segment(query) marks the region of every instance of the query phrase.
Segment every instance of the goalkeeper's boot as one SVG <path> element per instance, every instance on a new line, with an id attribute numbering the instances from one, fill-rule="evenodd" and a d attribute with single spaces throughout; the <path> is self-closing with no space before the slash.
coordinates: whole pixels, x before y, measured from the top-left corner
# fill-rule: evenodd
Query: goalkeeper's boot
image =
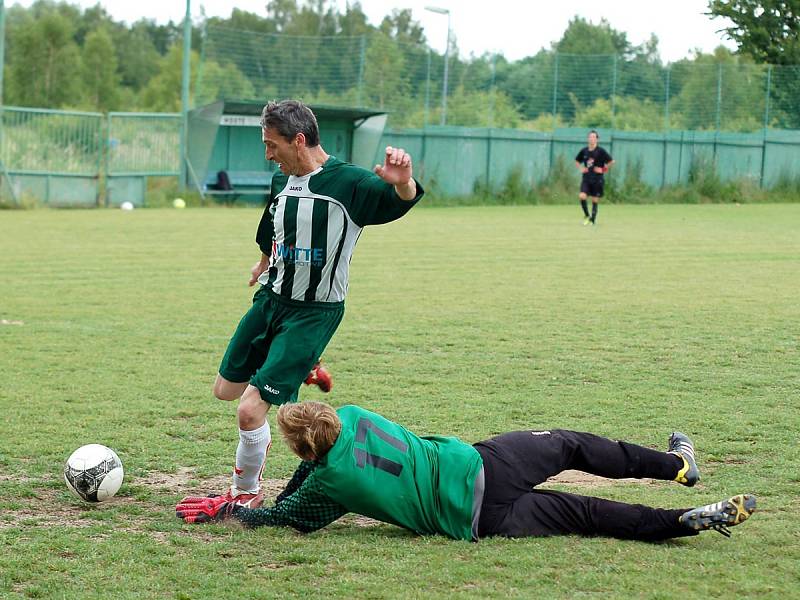
<path id="1" fill-rule="evenodd" d="M 206 496 L 186 496 L 178 504 L 188 504 L 205 502 L 206 500 L 213 499 L 216 503 L 225 502 L 247 508 L 258 508 L 263 504 L 264 498 L 264 493 L 260 490 L 254 493 L 240 490 L 233 485 L 223 494 L 210 494 Z"/>
<path id="2" fill-rule="evenodd" d="M 737 525 L 748 519 L 756 509 L 756 497 L 748 494 L 740 494 L 726 500 L 687 511 L 679 518 L 679 522 L 688 528 L 697 531 L 713 529 L 725 536 L 730 537 L 729 527 Z"/>
<path id="3" fill-rule="evenodd" d="M 315 366 L 312 368 L 304 382 L 307 385 L 317 385 L 322 392 L 326 393 L 330 392 L 333 386 L 333 379 L 329 371 L 318 361 Z"/>
<path id="4" fill-rule="evenodd" d="M 591 218 L 587 215 L 584 219 L 583 224 L 585 226 L 592 224 Z"/>
<path id="5" fill-rule="evenodd" d="M 688 487 L 694 486 L 700 479 L 700 474 L 695 459 L 695 453 L 693 444 L 688 436 L 681 432 L 673 432 L 669 439 L 669 443 L 668 452 L 677 456 L 683 460 L 683 465 L 675 478 L 676 481 Z"/>
<path id="6" fill-rule="evenodd" d="M 227 502 L 246 508 L 258 508 L 263 504 L 264 498 L 264 493 L 260 490 L 254 493 L 240 490 L 234 486 L 232 486 L 223 496 Z"/>

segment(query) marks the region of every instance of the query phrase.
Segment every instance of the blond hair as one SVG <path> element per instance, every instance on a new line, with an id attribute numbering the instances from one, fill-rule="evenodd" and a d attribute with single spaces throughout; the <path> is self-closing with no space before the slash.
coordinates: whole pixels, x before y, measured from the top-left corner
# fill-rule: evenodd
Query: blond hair
<path id="1" fill-rule="evenodd" d="M 280 407 L 277 414 L 277 422 L 280 430 L 287 444 L 294 453 L 304 460 L 316 460 L 322 458 L 330 449 L 338 437 L 342 427 L 340 419 L 334 409 L 326 403 L 309 401 L 297 404 L 285 404 Z"/>

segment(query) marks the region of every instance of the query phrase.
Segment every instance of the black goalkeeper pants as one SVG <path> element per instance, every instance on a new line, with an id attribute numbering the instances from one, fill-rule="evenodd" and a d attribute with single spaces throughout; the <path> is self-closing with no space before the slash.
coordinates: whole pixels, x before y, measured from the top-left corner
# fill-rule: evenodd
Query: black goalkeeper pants
<path id="1" fill-rule="evenodd" d="M 672 481 L 684 463 L 675 455 L 620 441 L 614 441 L 591 434 L 564 430 L 540 431 L 527 430 L 507 433 L 474 445 L 484 463 L 485 488 L 478 529 L 479 537 L 497 536 L 518 537 L 572 534 L 605 536 L 626 539 L 653 541 L 697 533 L 679 524 L 679 516 L 688 509 L 666 510 L 555 491 L 532 489 L 537 485 L 565 470 L 572 469 L 609 478 L 651 478 Z"/>

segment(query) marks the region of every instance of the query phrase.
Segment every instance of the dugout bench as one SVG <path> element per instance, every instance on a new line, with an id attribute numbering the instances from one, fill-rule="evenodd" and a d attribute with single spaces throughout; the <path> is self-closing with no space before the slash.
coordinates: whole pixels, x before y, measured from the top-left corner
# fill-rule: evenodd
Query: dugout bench
<path id="1" fill-rule="evenodd" d="M 187 124 L 186 167 L 186 179 L 183 183 L 194 188 L 204 197 L 208 196 L 227 203 L 242 201 L 254 204 L 265 203 L 269 196 L 272 176 L 278 167 L 274 162 L 266 160 L 260 122 L 264 101 L 244 100 L 219 100 L 189 111 Z M 327 152 L 343 160 L 371 169 L 377 156 L 381 156 L 379 149 L 387 117 L 386 112 L 354 107 L 341 107 L 315 104 L 311 106 L 319 124 L 321 142 Z M 227 173 L 228 185 L 220 185 L 219 176 L 221 172 Z"/>
<path id="2" fill-rule="evenodd" d="M 227 203 L 233 202 L 239 199 L 256 202 L 267 202 L 271 189 L 272 171 L 221 171 L 209 174 L 204 182 L 203 195 L 211 196 Z"/>

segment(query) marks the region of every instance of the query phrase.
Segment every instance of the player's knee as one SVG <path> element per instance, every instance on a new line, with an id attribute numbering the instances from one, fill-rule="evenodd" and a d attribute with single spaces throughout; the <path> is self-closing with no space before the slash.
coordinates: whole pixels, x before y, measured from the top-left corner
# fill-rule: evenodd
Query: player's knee
<path id="1" fill-rule="evenodd" d="M 226 401 L 231 401 L 239 398 L 242 392 L 242 384 L 233 384 L 220 376 L 218 376 L 213 386 L 213 395 L 218 399 Z"/>
<path id="2" fill-rule="evenodd" d="M 583 201 L 585 201 L 587 198 L 587 194 L 585 193 L 580 193 L 579 195 L 579 199 Z"/>
<path id="3" fill-rule="evenodd" d="M 241 397 L 237 411 L 237 417 L 240 429 L 251 430 L 263 425 L 264 420 L 269 409 L 269 404 L 264 401 L 256 388 L 250 387 Z"/>

